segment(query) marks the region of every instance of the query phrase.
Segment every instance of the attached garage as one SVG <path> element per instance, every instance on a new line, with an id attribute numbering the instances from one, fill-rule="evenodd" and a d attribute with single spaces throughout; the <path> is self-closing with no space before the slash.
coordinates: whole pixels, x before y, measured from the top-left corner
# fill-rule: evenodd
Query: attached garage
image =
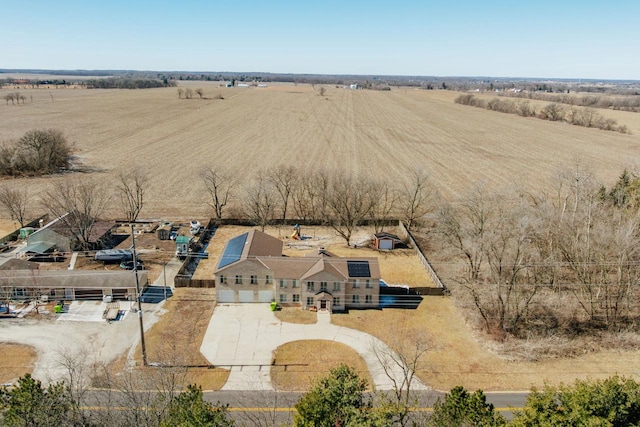
<path id="1" fill-rule="evenodd" d="M 264 303 L 268 303 L 274 301 L 274 291 L 272 290 L 260 290 L 258 296 L 259 302 Z"/>
<path id="2" fill-rule="evenodd" d="M 234 291 L 232 290 L 224 290 L 218 289 L 217 292 L 217 301 L 220 303 L 233 303 L 235 302 L 234 297 Z"/>
<path id="3" fill-rule="evenodd" d="M 238 292 L 238 302 L 243 303 L 251 303 L 255 302 L 254 297 L 254 291 L 252 290 L 247 291 L 245 290 L 241 290 L 239 291 Z"/>

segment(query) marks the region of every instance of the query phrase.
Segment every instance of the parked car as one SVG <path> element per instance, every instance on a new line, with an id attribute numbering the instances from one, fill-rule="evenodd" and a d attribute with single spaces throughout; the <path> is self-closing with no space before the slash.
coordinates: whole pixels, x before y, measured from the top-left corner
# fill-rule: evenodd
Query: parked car
<path id="1" fill-rule="evenodd" d="M 120 268 L 129 270 L 133 270 L 134 268 L 134 262 L 132 261 L 125 261 L 120 263 Z M 136 269 L 139 270 L 144 270 L 144 266 L 142 262 L 137 260 L 136 265 Z"/>

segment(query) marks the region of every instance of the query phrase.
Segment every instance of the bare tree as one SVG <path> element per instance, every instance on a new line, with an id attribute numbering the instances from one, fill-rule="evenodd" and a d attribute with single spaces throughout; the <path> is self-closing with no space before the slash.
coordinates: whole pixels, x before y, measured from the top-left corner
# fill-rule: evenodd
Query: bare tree
<path id="1" fill-rule="evenodd" d="M 403 221 L 406 227 L 410 230 L 414 227 L 416 222 L 432 209 L 434 200 L 433 194 L 435 193 L 429 181 L 428 175 L 419 169 L 417 169 L 412 172 L 408 183 L 404 183 L 399 202 Z"/>
<path id="2" fill-rule="evenodd" d="M 556 103 L 552 103 L 545 106 L 540 112 L 541 118 L 552 121 L 560 121 L 564 120 L 565 115 L 565 111 L 564 107 Z"/>
<path id="3" fill-rule="evenodd" d="M 350 245 L 352 234 L 355 229 L 370 213 L 374 202 L 371 196 L 371 182 L 365 178 L 358 178 L 340 173 L 336 173 L 331 181 L 327 201 L 331 219 L 330 224 L 333 229 L 345 240 L 347 245 Z"/>
<path id="4" fill-rule="evenodd" d="M 326 92 L 326 88 L 323 86 L 322 85 L 319 89 L 319 96 L 324 96 Z"/>
<path id="5" fill-rule="evenodd" d="M 137 168 L 133 171 L 127 172 L 123 171 L 119 174 L 117 187 L 119 191 L 120 198 L 125 216 L 128 221 L 136 221 L 144 205 L 144 197 L 149 184 L 148 174 L 143 170 Z"/>
<path id="6" fill-rule="evenodd" d="M 443 238 L 444 243 L 455 250 L 457 254 L 465 260 L 466 268 L 465 282 L 470 283 L 477 281 L 480 277 L 481 270 L 486 259 L 486 246 L 488 242 L 488 234 L 492 227 L 489 223 L 494 217 L 495 198 L 488 195 L 482 184 L 475 186 L 459 201 L 454 205 L 442 205 L 439 210 L 439 231 Z"/>
<path id="7" fill-rule="evenodd" d="M 184 95 L 184 89 L 182 88 L 177 88 L 177 92 L 180 100 L 181 99 Z"/>
<path id="8" fill-rule="evenodd" d="M 217 219 L 222 219 L 224 209 L 232 198 L 234 189 L 237 183 L 236 180 L 230 172 L 221 167 L 211 167 L 203 171 L 200 174 L 202 180 L 209 195 L 209 201 L 206 203 L 213 208 Z"/>
<path id="9" fill-rule="evenodd" d="M 280 196 L 281 202 L 282 221 L 284 222 L 287 216 L 289 203 L 291 199 L 298 182 L 299 170 L 293 166 L 284 166 L 273 169 L 266 174 L 269 180 L 273 185 Z"/>
<path id="10" fill-rule="evenodd" d="M 25 133 L 17 142 L 11 161 L 12 169 L 17 173 L 45 174 L 54 173 L 69 167 L 70 163 L 70 156 L 73 150 L 72 146 L 66 139 L 61 131 L 53 129 L 47 129 L 45 130 L 32 130 Z"/>
<path id="11" fill-rule="evenodd" d="M 57 351 L 57 363 L 65 372 L 65 383 L 71 399 L 71 410 L 74 419 L 77 425 L 99 425 L 99 415 L 85 409 L 88 405 L 87 398 L 87 394 L 91 385 L 91 374 L 95 366 L 95 362 L 93 358 L 93 353 L 83 346 L 80 346 L 79 350 L 74 352 L 67 348 Z"/>
<path id="12" fill-rule="evenodd" d="M 261 231 L 264 231 L 265 227 L 273 220 L 275 212 L 275 207 L 277 203 L 277 191 L 271 182 L 259 175 L 249 186 L 246 190 L 246 197 L 245 201 L 246 211 L 254 222 L 261 227 Z"/>
<path id="13" fill-rule="evenodd" d="M 391 421 L 394 425 L 407 426 L 411 406 L 416 406 L 417 399 L 415 393 L 416 373 L 421 367 L 428 349 L 425 341 L 421 336 L 407 337 L 408 333 L 405 329 L 401 328 L 396 336 L 397 338 L 393 343 L 389 343 L 392 348 L 379 342 L 373 345 L 373 352 L 383 369 L 385 374 L 392 384 L 391 395 L 385 393 L 378 397 L 385 403 L 392 418 Z"/>
<path id="14" fill-rule="evenodd" d="M 195 92 L 201 100 L 203 97 L 203 95 L 204 93 L 202 88 L 199 88 L 195 90 Z"/>
<path id="15" fill-rule="evenodd" d="M 190 88 L 186 88 L 184 92 L 185 94 L 185 98 L 188 99 L 192 99 L 194 95 L 194 93 L 192 89 Z"/>
<path id="16" fill-rule="evenodd" d="M 0 187 L 0 203 L 10 215 L 11 219 L 19 222 L 21 227 L 24 227 L 27 216 L 27 212 L 30 199 L 27 186 L 23 186 L 22 188 L 10 188 L 6 185 Z"/>
<path id="17" fill-rule="evenodd" d="M 398 199 L 396 191 L 387 180 L 380 180 L 371 182 L 371 192 L 370 196 L 372 203 L 370 215 L 372 221 L 374 225 L 375 232 L 383 231 L 387 221 L 391 218 L 391 214 L 395 207 Z"/>
<path id="18" fill-rule="evenodd" d="M 42 198 L 43 205 L 68 228 L 69 232 L 77 238 L 79 246 L 83 249 L 90 249 L 95 242 L 91 242 L 91 232 L 96 221 L 105 211 L 108 205 L 109 198 L 102 184 L 92 179 L 69 178 L 64 180 L 60 180 L 53 184 L 44 194 Z"/>

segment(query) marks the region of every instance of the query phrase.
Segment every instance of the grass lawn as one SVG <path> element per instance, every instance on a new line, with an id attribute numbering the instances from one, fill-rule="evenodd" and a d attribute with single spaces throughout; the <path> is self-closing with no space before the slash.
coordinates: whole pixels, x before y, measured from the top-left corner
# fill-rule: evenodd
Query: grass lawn
<path id="1" fill-rule="evenodd" d="M 145 335 L 148 362 L 174 365 L 208 365 L 209 363 L 200 352 L 201 344 L 215 306 L 215 289 L 187 288 L 177 288 L 172 298 L 168 299 L 163 307 L 166 311 Z M 229 373 L 226 369 L 201 367 L 189 367 L 186 373 L 186 384 L 197 383 L 205 390 L 219 390 L 227 380 Z M 142 366 L 142 354 L 140 345 L 137 346 L 134 357 L 138 366 Z"/>
<path id="2" fill-rule="evenodd" d="M 277 311 L 274 313 L 277 318 L 283 322 L 303 324 L 315 324 L 317 321 L 317 313 L 307 310 L 303 310 L 299 307 L 283 307 L 282 309 Z"/>
<path id="3" fill-rule="evenodd" d="M 344 363 L 355 369 L 361 377 L 367 380 L 368 384 L 372 384 L 370 374 L 364 361 L 357 352 L 347 345 L 337 342 L 321 340 L 290 341 L 276 349 L 274 356 L 275 363 L 271 368 L 271 378 L 274 389 L 282 391 L 306 391 L 320 378 L 328 374 L 330 369 L 334 368 Z"/>
<path id="4" fill-rule="evenodd" d="M 32 373 L 37 356 L 35 349 L 30 346 L 12 343 L 0 343 L 0 372 L 0 384 L 13 383 L 20 377 L 28 373 Z"/>

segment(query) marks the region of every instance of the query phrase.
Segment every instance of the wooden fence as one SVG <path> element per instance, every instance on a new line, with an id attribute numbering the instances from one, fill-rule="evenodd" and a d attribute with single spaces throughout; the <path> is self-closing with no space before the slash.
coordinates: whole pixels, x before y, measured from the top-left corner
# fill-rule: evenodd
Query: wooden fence
<path id="1" fill-rule="evenodd" d="M 177 289 L 178 287 L 201 288 L 215 288 L 215 279 L 193 279 L 189 277 L 180 277 L 176 276 L 174 280 L 174 285 Z"/>
<path id="2" fill-rule="evenodd" d="M 425 267 L 428 273 L 432 279 L 437 288 L 441 289 L 441 294 L 447 294 L 447 289 L 446 287 L 437 274 L 435 270 L 422 251 L 409 230 L 405 226 L 401 220 L 397 222 L 402 233 L 404 238 L 408 239 L 411 245 L 415 250 L 419 258 Z M 425 294 L 431 294 L 426 292 L 426 288 L 421 288 Z"/>
<path id="3" fill-rule="evenodd" d="M 216 225 L 215 219 L 211 219 L 197 240 L 191 243 L 190 248 L 190 256 L 187 256 L 174 279 L 174 286 L 177 288 L 181 287 L 198 288 L 215 288 L 215 279 L 193 279 L 192 276 L 196 269 L 201 258 L 197 254 L 201 252 L 215 233 Z"/>

